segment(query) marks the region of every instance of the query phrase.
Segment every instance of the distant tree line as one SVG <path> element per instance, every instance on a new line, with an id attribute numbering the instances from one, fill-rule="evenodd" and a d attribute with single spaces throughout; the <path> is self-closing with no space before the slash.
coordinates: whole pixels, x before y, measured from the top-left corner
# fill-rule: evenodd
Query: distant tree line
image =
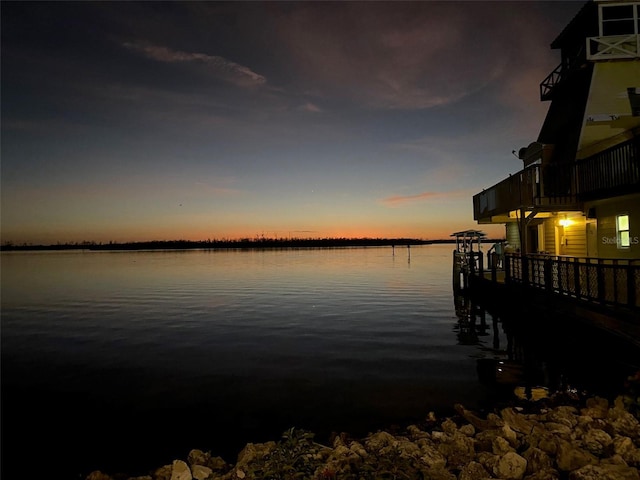
<path id="1" fill-rule="evenodd" d="M 380 246 L 405 246 L 450 243 L 456 243 L 453 239 L 430 240 L 405 238 L 275 238 L 255 237 L 257 238 L 225 239 L 211 239 L 195 241 L 189 240 L 159 240 L 135 242 L 111 242 L 107 243 L 88 241 L 65 243 L 58 243 L 51 245 L 15 244 L 11 242 L 4 242 L 0 248 L 3 251 L 58 250 L 143 250 L 166 249 L 251 249 L 274 248 L 326 248 Z M 486 240 L 487 244 L 496 240 Z"/>

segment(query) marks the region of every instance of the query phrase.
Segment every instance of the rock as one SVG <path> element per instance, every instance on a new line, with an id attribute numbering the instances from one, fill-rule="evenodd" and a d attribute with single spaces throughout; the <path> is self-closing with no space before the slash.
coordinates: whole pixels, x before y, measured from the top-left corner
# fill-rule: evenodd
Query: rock
<path id="1" fill-rule="evenodd" d="M 578 415 L 578 411 L 575 407 L 569 406 L 559 406 L 551 410 L 547 415 L 548 421 L 563 424 L 571 428 L 573 428 L 577 425 L 578 421 L 577 417 Z"/>
<path id="2" fill-rule="evenodd" d="M 476 431 L 474 426 L 470 424 L 467 424 L 460 427 L 459 430 L 460 433 L 468 437 L 472 437 L 475 435 Z"/>
<path id="3" fill-rule="evenodd" d="M 553 466 L 553 460 L 542 450 L 536 447 L 529 447 L 522 455 L 527 461 L 527 466 L 526 473 L 530 475 L 540 471 L 551 470 Z"/>
<path id="4" fill-rule="evenodd" d="M 86 480 L 113 480 L 112 477 L 100 471 L 92 471 L 86 478 Z"/>
<path id="5" fill-rule="evenodd" d="M 412 440 L 416 440 L 424 438 L 430 438 L 429 433 L 423 431 L 415 425 L 411 425 L 407 427 L 407 431 L 409 435 Z"/>
<path id="6" fill-rule="evenodd" d="M 621 436 L 616 436 L 613 440 L 613 448 L 615 453 L 620 455 L 622 458 L 626 458 L 630 456 L 635 449 L 634 443 L 629 437 Z"/>
<path id="7" fill-rule="evenodd" d="M 503 426 L 504 422 L 498 417 L 494 414 L 488 415 L 486 421 L 478 417 L 470 411 L 465 409 L 462 405 L 456 404 L 454 407 L 457 412 L 471 424 L 477 429 L 481 431 L 495 428 L 499 428 Z"/>
<path id="8" fill-rule="evenodd" d="M 458 480 L 482 480 L 490 477 L 490 475 L 480 462 L 472 461 L 463 467 L 458 477 Z"/>
<path id="9" fill-rule="evenodd" d="M 527 419 L 525 415 L 517 412 L 512 408 L 506 408 L 501 411 L 501 417 L 506 425 L 517 432 L 527 435 L 531 433 L 534 427 L 534 423 Z"/>
<path id="10" fill-rule="evenodd" d="M 499 430 L 495 429 L 490 430 L 486 430 L 476 434 L 475 439 L 478 452 L 479 451 L 493 452 L 493 443 L 496 438 L 501 438 Z"/>
<path id="11" fill-rule="evenodd" d="M 127 480 L 153 480 L 152 476 L 146 475 L 144 476 L 129 477 Z"/>
<path id="12" fill-rule="evenodd" d="M 546 430 L 552 434 L 559 436 L 566 440 L 570 440 L 573 432 L 572 428 L 563 423 L 551 422 L 547 422 L 545 425 Z"/>
<path id="13" fill-rule="evenodd" d="M 556 470 L 550 469 L 542 470 L 526 476 L 523 480 L 557 480 L 560 478 L 560 474 Z"/>
<path id="14" fill-rule="evenodd" d="M 456 433 L 458 429 L 456 423 L 454 422 L 450 419 L 446 419 L 441 425 L 442 431 L 450 435 L 452 435 Z"/>
<path id="15" fill-rule="evenodd" d="M 613 442 L 613 441 L 610 435 L 601 429 L 591 429 L 586 433 L 582 439 L 586 449 L 593 454 L 597 456 L 603 456 L 609 449 Z"/>
<path id="16" fill-rule="evenodd" d="M 516 433 L 510 426 L 505 424 L 499 431 L 501 436 L 509 442 L 512 446 L 517 447 L 518 445 L 518 438 Z"/>
<path id="17" fill-rule="evenodd" d="M 568 472 L 575 470 L 587 465 L 593 464 L 597 464 L 598 462 L 597 458 L 590 453 L 579 448 L 564 440 L 558 440 L 558 447 L 556 459 L 557 465 L 560 470 Z"/>
<path id="18" fill-rule="evenodd" d="M 354 441 L 349 446 L 350 451 L 362 458 L 364 458 L 368 456 L 368 454 L 363 445 L 358 442 Z"/>
<path id="19" fill-rule="evenodd" d="M 608 400 L 600 397 L 593 397 L 586 400 L 586 407 L 581 410 L 581 414 L 587 416 L 591 417 L 594 419 L 603 419 L 607 417 L 609 408 L 609 404 Z"/>
<path id="20" fill-rule="evenodd" d="M 628 464 L 620 455 L 616 454 L 613 455 L 613 456 L 606 458 L 601 459 L 600 464 L 604 464 L 623 465 L 628 466 Z"/>
<path id="21" fill-rule="evenodd" d="M 197 449 L 193 449 L 189 452 L 187 461 L 190 466 L 196 465 L 200 465 L 207 466 L 211 458 L 210 454 Z"/>
<path id="22" fill-rule="evenodd" d="M 170 480 L 171 478 L 173 465 L 166 465 L 162 467 L 161 467 L 154 472 L 153 475 L 154 480 Z"/>
<path id="23" fill-rule="evenodd" d="M 198 480 L 206 480 L 210 479 L 213 475 L 212 469 L 206 466 L 202 465 L 195 465 L 191 468 L 193 479 Z"/>
<path id="24" fill-rule="evenodd" d="M 510 480 L 517 480 L 522 479 L 526 471 L 527 463 L 526 459 L 514 452 L 509 452 L 500 458 L 493 470 L 494 474 L 501 479 Z"/>
<path id="25" fill-rule="evenodd" d="M 423 445 L 421 448 L 422 455 L 420 459 L 427 467 L 432 468 L 443 468 L 446 466 L 447 462 L 446 458 L 433 446 L 429 445 Z"/>
<path id="26" fill-rule="evenodd" d="M 572 472 L 569 476 L 569 480 L 640 480 L 640 476 L 637 469 L 622 465 L 588 465 Z"/>
<path id="27" fill-rule="evenodd" d="M 493 439 L 492 445 L 492 452 L 497 455 L 503 455 L 509 452 L 515 451 L 511 446 L 509 442 L 502 437 L 498 436 Z"/>
<path id="28" fill-rule="evenodd" d="M 443 468 L 432 468 L 434 469 L 429 469 L 425 472 L 426 476 L 429 480 L 457 480 L 455 475 L 447 470 Z"/>
<path id="29" fill-rule="evenodd" d="M 228 469 L 228 465 L 224 460 L 224 459 L 218 456 L 214 457 L 211 457 L 207 465 L 210 468 L 215 472 L 225 471 Z"/>
<path id="30" fill-rule="evenodd" d="M 370 451 L 378 451 L 385 447 L 398 443 L 394 436 L 386 432 L 382 431 L 371 435 L 366 439 L 365 444 Z"/>
<path id="31" fill-rule="evenodd" d="M 558 444 L 555 437 L 550 433 L 545 431 L 540 431 L 534 427 L 534 434 L 529 438 L 529 442 L 531 446 L 536 446 L 549 455 L 555 456 L 557 452 L 557 446 Z"/>
<path id="32" fill-rule="evenodd" d="M 448 442 L 439 444 L 436 449 L 447 459 L 447 464 L 451 468 L 461 468 L 466 464 L 475 459 L 475 441 L 471 438 L 465 436 L 459 433 L 454 434 Z"/>
<path id="33" fill-rule="evenodd" d="M 501 457 L 488 452 L 480 452 L 477 456 L 477 461 L 483 465 L 488 472 L 493 472 L 499 461 Z"/>
<path id="34" fill-rule="evenodd" d="M 174 460 L 172 466 L 172 470 L 170 480 L 193 480 L 192 474 L 190 469 L 186 462 L 179 460 Z"/>
<path id="35" fill-rule="evenodd" d="M 271 442 L 252 444 L 254 443 L 248 443 L 238 455 L 236 466 L 244 466 L 257 460 L 265 457 L 269 453 L 275 449 L 276 445 L 275 441 L 269 441 Z"/>
<path id="36" fill-rule="evenodd" d="M 405 438 L 400 437 L 393 446 L 386 448 L 397 448 L 402 458 L 418 458 L 423 454 L 419 446 Z M 384 452 L 385 448 L 380 451 Z"/>
<path id="37" fill-rule="evenodd" d="M 627 436 L 633 439 L 640 439 L 640 423 L 632 414 L 624 410 L 624 408 L 617 405 L 614 408 L 609 410 L 608 421 L 616 433 L 625 436 Z"/>

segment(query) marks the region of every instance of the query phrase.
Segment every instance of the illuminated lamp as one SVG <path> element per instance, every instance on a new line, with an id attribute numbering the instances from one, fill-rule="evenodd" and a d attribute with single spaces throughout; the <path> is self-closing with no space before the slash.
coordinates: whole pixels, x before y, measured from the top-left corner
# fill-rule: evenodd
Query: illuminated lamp
<path id="1" fill-rule="evenodd" d="M 567 227 L 572 224 L 571 220 L 569 220 L 565 218 L 566 219 L 563 219 L 559 220 L 559 225 L 561 225 L 563 227 Z"/>

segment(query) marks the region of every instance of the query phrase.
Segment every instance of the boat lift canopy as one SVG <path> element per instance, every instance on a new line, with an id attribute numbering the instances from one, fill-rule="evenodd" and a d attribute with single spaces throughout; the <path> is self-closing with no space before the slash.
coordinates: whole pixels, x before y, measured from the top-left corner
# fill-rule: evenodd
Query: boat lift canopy
<path id="1" fill-rule="evenodd" d="M 480 252 L 480 245 L 482 240 L 486 237 L 485 233 L 479 230 L 473 230 L 471 229 L 453 233 L 452 232 L 451 236 L 456 238 L 456 251 L 463 253 L 470 253 L 474 252 L 474 242 L 477 246 L 477 252 Z"/>

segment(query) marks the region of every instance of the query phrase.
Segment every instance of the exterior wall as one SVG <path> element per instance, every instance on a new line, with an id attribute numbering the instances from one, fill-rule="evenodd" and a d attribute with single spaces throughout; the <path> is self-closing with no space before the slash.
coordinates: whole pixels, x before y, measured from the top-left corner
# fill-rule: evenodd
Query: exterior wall
<path id="1" fill-rule="evenodd" d="M 640 258 L 640 194 L 635 194 L 616 198 L 598 201 L 589 203 L 588 207 L 595 209 L 597 220 L 598 256 L 604 258 Z M 629 248 L 620 248 L 617 244 L 616 217 L 621 214 L 628 214 L 630 225 L 630 242 L 631 244 Z"/>
<path id="2" fill-rule="evenodd" d="M 556 248 L 555 239 L 556 235 L 555 230 L 556 223 L 555 218 L 550 218 L 545 220 L 544 225 L 544 251 L 551 255 L 556 255 Z"/>
<path id="3" fill-rule="evenodd" d="M 517 250 L 521 248 L 520 237 L 518 228 L 518 224 L 515 222 L 510 222 L 506 224 L 506 242 L 513 250 Z"/>
<path id="4" fill-rule="evenodd" d="M 640 127 L 640 117 L 633 117 L 627 91 L 631 87 L 640 88 L 640 59 L 604 62 L 596 62 L 593 70 L 592 79 L 584 115 L 583 125 L 578 146 L 577 158 L 585 158 L 624 141 L 632 136 L 631 130 Z"/>
<path id="5" fill-rule="evenodd" d="M 559 227 L 563 229 L 564 243 L 561 245 L 560 254 L 563 255 L 578 257 L 587 257 L 587 247 L 586 224 L 584 217 L 573 217 L 571 219 L 572 223 L 565 227 Z"/>

